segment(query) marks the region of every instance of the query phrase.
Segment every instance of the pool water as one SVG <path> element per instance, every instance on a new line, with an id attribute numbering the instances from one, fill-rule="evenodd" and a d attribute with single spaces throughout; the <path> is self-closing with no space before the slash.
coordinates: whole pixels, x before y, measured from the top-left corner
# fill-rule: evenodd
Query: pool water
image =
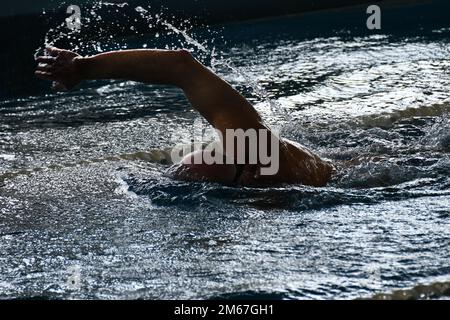
<path id="1" fill-rule="evenodd" d="M 303 144 L 336 163 L 339 170 L 328 187 L 314 188 L 297 185 L 283 185 L 270 188 L 239 188 L 207 183 L 190 183 L 170 180 L 162 174 L 168 166 L 167 151 L 180 142 L 188 143 L 209 127 L 190 106 L 179 89 L 114 81 L 91 82 L 72 92 L 47 94 L 0 101 L 0 298 L 148 298 L 171 299 L 216 298 L 363 298 L 419 285 L 450 282 L 450 28 L 426 29 L 419 33 L 355 35 L 345 30 L 335 30 L 324 35 L 302 33 L 302 16 L 220 26 L 220 33 L 227 42 L 217 42 L 215 48 L 221 58 L 212 62 L 215 70 L 253 102 L 268 124 L 280 129 L 282 136 Z M 131 48 L 154 42 L 152 34 L 127 40 Z M 440 290 L 421 297 L 443 298 L 450 293 Z"/>

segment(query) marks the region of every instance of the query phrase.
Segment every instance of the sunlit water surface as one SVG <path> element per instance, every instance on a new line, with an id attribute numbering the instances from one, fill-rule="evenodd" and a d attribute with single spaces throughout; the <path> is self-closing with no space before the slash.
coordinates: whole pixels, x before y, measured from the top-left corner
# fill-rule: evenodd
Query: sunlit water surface
<path id="1" fill-rule="evenodd" d="M 190 142 L 192 132 L 205 125 L 176 88 L 142 85 L 130 82 L 95 82 L 69 93 L 0 101 L 0 298 L 200 298 L 223 297 L 296 298 L 359 298 L 423 284 L 450 281 L 450 123 L 449 30 L 445 29 L 419 36 L 374 35 L 353 36 L 341 31 L 330 37 L 304 37 L 288 30 L 296 18 L 277 20 L 281 32 L 268 33 L 265 22 L 226 26 L 222 33 L 230 42 L 215 49 L 242 74 L 234 72 L 223 63 L 215 65 L 216 70 L 249 98 L 270 124 L 280 129 L 284 137 L 300 142 L 337 164 L 340 170 L 328 187 L 281 186 L 265 189 L 235 188 L 206 183 L 190 183 L 174 181 L 162 175 L 168 164 L 166 150 L 179 142 Z M 247 79 L 252 79 L 264 92 L 263 97 L 247 86 Z M 130 43 L 132 47 L 151 42 L 151 35 Z M 442 297 L 443 292 L 432 291 L 428 296 Z"/>

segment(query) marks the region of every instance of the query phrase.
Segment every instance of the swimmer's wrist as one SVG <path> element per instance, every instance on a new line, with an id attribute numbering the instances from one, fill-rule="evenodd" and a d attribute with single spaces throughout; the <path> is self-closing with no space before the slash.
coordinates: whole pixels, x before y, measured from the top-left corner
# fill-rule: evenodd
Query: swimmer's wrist
<path id="1" fill-rule="evenodd" d="M 86 80 L 90 79 L 89 70 L 90 70 L 89 63 L 90 65 L 89 57 L 83 57 L 79 56 L 79 57 L 74 58 L 74 62 L 75 68 L 77 74 L 82 80 Z"/>

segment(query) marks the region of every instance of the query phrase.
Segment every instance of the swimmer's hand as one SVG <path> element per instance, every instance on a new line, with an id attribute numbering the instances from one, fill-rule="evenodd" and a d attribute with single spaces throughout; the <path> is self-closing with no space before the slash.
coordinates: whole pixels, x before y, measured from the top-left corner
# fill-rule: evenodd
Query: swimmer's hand
<path id="1" fill-rule="evenodd" d="M 37 57 L 35 61 L 39 62 L 35 74 L 38 78 L 46 80 L 53 81 L 53 89 L 57 91 L 67 91 L 79 84 L 83 80 L 77 67 L 76 60 L 82 57 L 74 52 L 53 47 L 47 47 L 45 52 L 49 55 Z"/>

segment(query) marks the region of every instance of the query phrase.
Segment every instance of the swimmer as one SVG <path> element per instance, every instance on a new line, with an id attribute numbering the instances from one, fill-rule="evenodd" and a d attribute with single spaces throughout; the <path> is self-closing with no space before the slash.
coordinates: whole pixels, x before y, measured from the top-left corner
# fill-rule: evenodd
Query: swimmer
<path id="1" fill-rule="evenodd" d="M 148 84 L 172 85 L 181 88 L 191 104 L 220 134 L 223 153 L 225 158 L 233 160 L 213 163 L 199 163 L 193 160 L 207 156 L 217 156 L 216 151 L 198 150 L 188 154 L 178 163 L 172 166 L 167 172 L 174 178 L 191 181 L 208 181 L 226 184 L 236 184 L 244 186 L 260 186 L 286 183 L 291 184 L 301 184 L 319 187 L 326 185 L 335 169 L 333 165 L 299 144 L 279 137 L 267 127 L 254 107 L 238 92 L 229 84 L 197 60 L 186 50 L 150 50 L 144 49 L 107 52 L 84 58 L 75 52 L 48 46 L 46 56 L 41 56 L 36 59 L 39 64 L 34 74 L 41 79 L 53 81 L 53 89 L 60 91 L 71 90 L 84 80 L 107 79 L 131 80 Z M 278 164 L 276 174 L 261 174 L 268 165 L 258 155 L 252 163 L 250 151 L 257 152 L 265 145 L 259 136 L 256 144 L 244 141 L 245 155 L 243 161 L 238 161 L 238 153 L 235 147 L 228 147 L 226 142 L 227 130 L 247 130 L 251 129 L 267 131 L 269 136 L 265 141 L 276 139 L 277 143 L 275 148 L 267 143 L 268 154 L 277 154 Z"/>

